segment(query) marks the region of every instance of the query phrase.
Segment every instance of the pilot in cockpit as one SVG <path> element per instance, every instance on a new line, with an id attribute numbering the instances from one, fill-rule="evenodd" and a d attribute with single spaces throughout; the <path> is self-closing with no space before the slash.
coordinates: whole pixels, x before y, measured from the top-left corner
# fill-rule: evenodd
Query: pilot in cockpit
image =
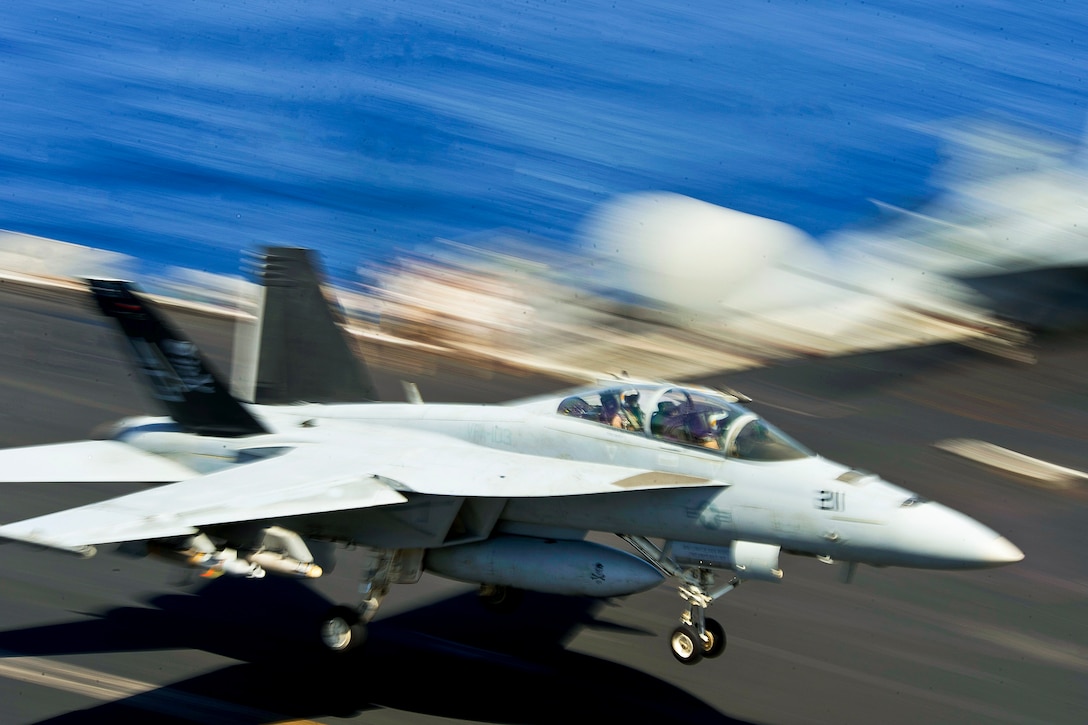
<path id="1" fill-rule="evenodd" d="M 678 440 L 682 439 L 683 419 L 678 405 L 674 401 L 665 400 L 658 402 L 658 409 L 651 417 L 651 433 L 656 436 Z"/>
<path id="2" fill-rule="evenodd" d="M 629 408 L 621 404 L 619 391 L 609 391 L 601 394 L 601 405 L 599 421 L 611 426 L 628 430 L 635 430 L 640 429 Z"/>
<path id="3" fill-rule="evenodd" d="M 721 449 L 721 436 L 726 423 L 727 413 L 708 413 L 704 411 L 693 411 L 691 405 L 683 406 L 670 401 L 660 401 L 657 412 L 651 417 L 651 431 L 654 435 L 684 443 L 714 449 Z"/>
<path id="4" fill-rule="evenodd" d="M 617 394 L 613 392 L 601 393 L 601 404 L 599 414 L 599 421 L 608 425 L 615 427 L 622 427 L 622 418 L 619 411 L 620 406 Z"/>
<path id="5" fill-rule="evenodd" d="M 693 442 L 706 448 L 721 449 L 721 438 L 727 416 L 724 412 L 717 414 L 701 414 L 694 416 L 689 430 Z"/>
<path id="6" fill-rule="evenodd" d="M 640 398 L 640 393 L 635 388 L 624 392 L 621 399 L 621 410 L 627 420 L 627 426 L 629 429 L 642 431 L 644 427 L 645 418 L 639 402 Z"/>

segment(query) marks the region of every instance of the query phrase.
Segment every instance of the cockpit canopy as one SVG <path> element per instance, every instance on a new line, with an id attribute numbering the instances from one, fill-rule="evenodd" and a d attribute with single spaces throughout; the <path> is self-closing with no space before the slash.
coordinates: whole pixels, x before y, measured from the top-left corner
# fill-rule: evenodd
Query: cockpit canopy
<path id="1" fill-rule="evenodd" d="M 672 443 L 718 451 L 724 456 L 751 461 L 782 461 L 811 457 L 814 453 L 727 396 L 708 389 L 679 387 L 637 385 L 605 387 L 581 391 L 566 398 L 560 403 L 557 412 Z"/>

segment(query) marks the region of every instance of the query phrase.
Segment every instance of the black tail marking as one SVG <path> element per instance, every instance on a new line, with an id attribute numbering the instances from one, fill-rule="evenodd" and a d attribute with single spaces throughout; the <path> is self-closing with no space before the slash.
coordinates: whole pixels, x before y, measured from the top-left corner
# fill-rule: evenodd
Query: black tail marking
<path id="1" fill-rule="evenodd" d="M 186 431 L 203 435 L 237 437 L 269 432 L 230 393 L 200 354 L 195 344 L 180 335 L 152 309 L 147 300 L 137 296 L 132 285 L 123 281 L 91 279 L 87 284 L 103 314 L 117 320 L 133 352 L 137 365 L 150 384 L 154 397 L 163 402 L 172 418 Z"/>

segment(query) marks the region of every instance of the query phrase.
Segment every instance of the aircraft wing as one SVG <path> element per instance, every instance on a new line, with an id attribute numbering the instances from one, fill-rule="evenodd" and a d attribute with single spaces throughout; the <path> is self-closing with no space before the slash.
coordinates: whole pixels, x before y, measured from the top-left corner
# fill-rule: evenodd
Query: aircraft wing
<path id="1" fill-rule="evenodd" d="M 92 545 L 192 535 L 205 526 L 282 519 L 321 513 L 393 505 L 407 501 L 406 493 L 452 496 L 516 497 L 590 494 L 665 487 L 707 485 L 713 483 L 702 478 L 608 465 L 554 459 L 500 451 L 433 434 L 413 434 L 414 443 L 405 444 L 403 433 L 377 431 L 347 439 L 303 444 L 279 456 L 92 504 L 0 526 L 0 537 L 80 553 L 90 553 Z"/>
<path id="2" fill-rule="evenodd" d="M 95 440 L 14 448 L 0 451 L 0 483 L 156 483 L 175 482 L 191 478 L 196 474 L 192 469 L 164 457 L 145 452 L 119 441 L 109 440 Z"/>
<path id="3" fill-rule="evenodd" d="M 95 544 L 163 538 L 194 534 L 202 526 L 269 519 L 400 503 L 406 500 L 404 496 L 365 472 L 354 473 L 333 465 L 322 446 L 296 449 L 284 455 L 88 505 L 1 526 L 0 537 L 55 548 L 80 552 Z"/>

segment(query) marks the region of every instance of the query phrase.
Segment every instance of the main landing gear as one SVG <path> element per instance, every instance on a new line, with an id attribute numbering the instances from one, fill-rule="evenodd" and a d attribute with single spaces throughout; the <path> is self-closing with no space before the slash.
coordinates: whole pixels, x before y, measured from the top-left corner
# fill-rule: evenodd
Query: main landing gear
<path id="1" fill-rule="evenodd" d="M 365 614 L 358 609 L 343 605 L 338 605 L 327 612 L 322 619 L 319 630 L 321 643 L 331 652 L 346 652 L 359 646 L 366 640 L 367 632 Z"/>
<path id="2" fill-rule="evenodd" d="M 693 665 L 705 658 L 716 658 L 724 652 L 727 642 L 725 630 L 717 620 L 705 616 L 705 610 L 714 601 L 739 586 L 741 580 L 734 575 L 728 583 L 716 590 L 711 589 L 715 586 L 715 573 L 713 569 L 698 566 L 683 568 L 662 549 L 645 538 L 625 535 L 624 539 L 634 547 L 645 558 L 667 575 L 678 577 L 681 581 L 677 592 L 688 605 L 680 618 L 681 623 L 671 634 L 669 643 L 672 654 L 680 662 L 686 665 Z"/>
<path id="3" fill-rule="evenodd" d="M 383 549 L 366 549 L 368 558 L 361 574 L 359 588 L 361 600 L 357 606 L 339 605 L 332 608 L 324 614 L 319 624 L 319 641 L 329 652 L 344 653 L 363 645 L 367 637 L 367 626 L 376 614 L 384 597 L 393 583 L 412 583 L 419 580 L 422 570 L 422 549 L 387 550 Z"/>

